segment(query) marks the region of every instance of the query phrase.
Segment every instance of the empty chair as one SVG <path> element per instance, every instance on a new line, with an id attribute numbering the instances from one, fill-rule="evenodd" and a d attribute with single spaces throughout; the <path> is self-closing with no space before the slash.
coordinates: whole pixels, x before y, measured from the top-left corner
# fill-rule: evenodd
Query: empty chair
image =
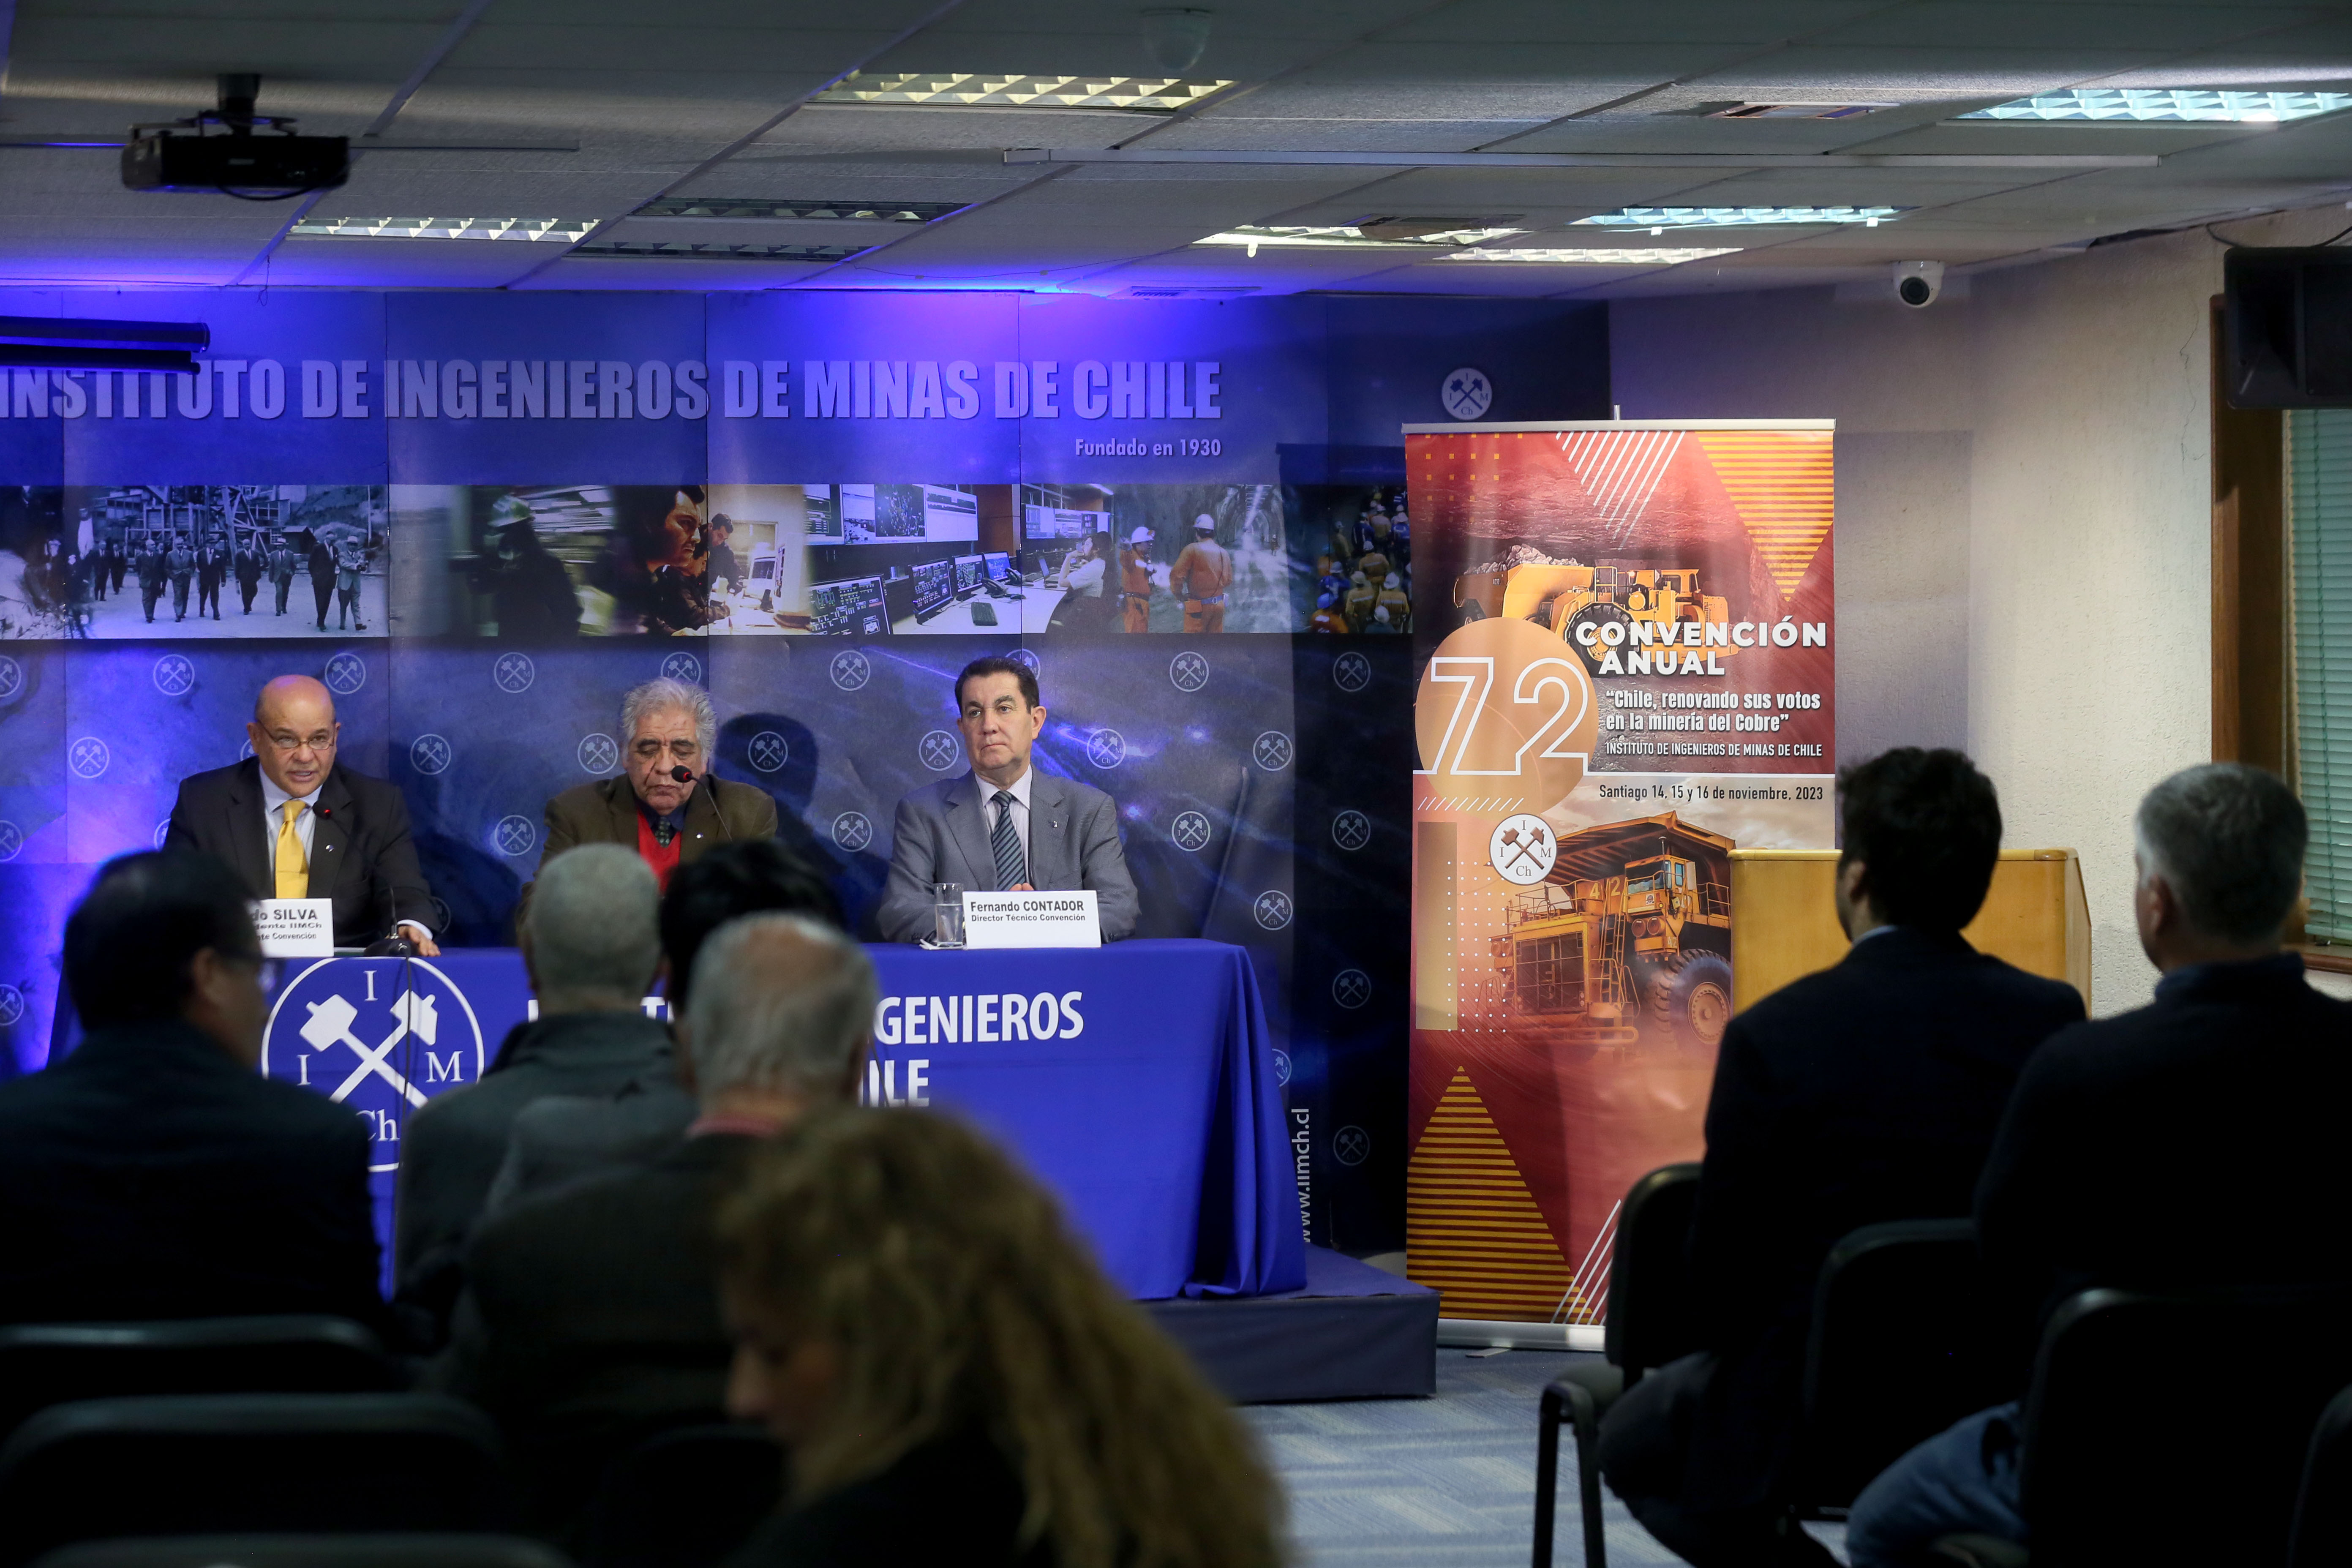
<path id="1" fill-rule="evenodd" d="M 15 1325 L 0 1329 L 0 1440 L 37 1410 L 66 1402 L 126 1396 L 205 1394 L 384 1392 L 403 1386 L 399 1370 L 371 1331 L 350 1320 L 331 1316 L 303 1315 L 113 1323 Z"/>
<path id="2" fill-rule="evenodd" d="M 2336 1394 L 2324 1410 L 2311 1438 L 2299 1493 L 2288 1561 L 2290 1568 L 2336 1568 L 2352 1560 L 2352 1386 Z"/>
<path id="3" fill-rule="evenodd" d="M 2137 1567 L 2284 1563 L 2305 1457 L 2321 1411 L 2352 1378 L 2352 1339 L 2343 1331 L 2352 1298 L 2346 1290 L 2253 1289 L 2160 1296 L 2105 1289 L 2082 1292 L 2060 1305 L 2044 1330 L 2022 1418 L 2020 1479 L 2033 1568 L 2079 1568 L 2128 1562 Z M 2228 1377 L 2188 1377 L 2180 1373 L 2182 1346 L 2228 1347 L 2235 1365 Z"/>
<path id="4" fill-rule="evenodd" d="M 1891 1221 L 1859 1228 L 1832 1247 L 1819 1276 L 1809 1332 L 1794 1502 L 1802 1518 L 1842 1513 L 1873 1478 L 1909 1448 L 1972 1413 L 2012 1395 L 1984 1330 L 1990 1313 L 1984 1298 L 1974 1226 L 1968 1219 Z"/>
<path id="5" fill-rule="evenodd" d="M 1540 1397 L 1533 1554 L 1538 1568 L 1549 1564 L 1555 1518 L 1559 1435 L 1563 1421 L 1575 1426 L 1585 1554 L 1590 1568 L 1605 1563 L 1598 1451 L 1599 1419 L 1617 1396 L 1644 1373 L 1698 1349 L 1695 1293 L 1687 1271 L 1686 1248 L 1697 1196 L 1701 1165 L 1695 1162 L 1660 1167 L 1636 1180 L 1622 1205 L 1610 1273 L 1603 1362 L 1577 1364 L 1548 1386 Z"/>
<path id="6" fill-rule="evenodd" d="M 657 1436 L 614 1461 L 606 1473 L 583 1555 L 591 1568 L 706 1568 L 728 1556 L 780 1504 L 784 1455 L 776 1443 L 758 1427 L 716 1426 L 684 1428 Z"/>
<path id="7" fill-rule="evenodd" d="M 496 1530 L 505 1524 L 506 1500 L 498 1434 L 487 1416 L 458 1401 L 424 1394 L 201 1395 L 98 1400 L 55 1405 L 30 1417 L 0 1449 L 0 1566 L 26 1563 L 55 1547 L 100 1538 L 217 1533 L 335 1533 Z"/>
<path id="8" fill-rule="evenodd" d="M 41 1558 L 35 1568 L 572 1568 L 569 1559 L 542 1542 L 517 1536 L 463 1533 L 348 1535 L 260 1535 L 125 1538 L 66 1546 Z"/>

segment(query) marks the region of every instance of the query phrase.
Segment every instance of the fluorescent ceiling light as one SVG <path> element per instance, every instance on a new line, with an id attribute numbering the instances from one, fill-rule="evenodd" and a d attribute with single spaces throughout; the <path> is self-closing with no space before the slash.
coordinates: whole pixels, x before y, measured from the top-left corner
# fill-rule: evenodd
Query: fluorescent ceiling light
<path id="1" fill-rule="evenodd" d="M 1482 248 L 1462 250 L 1439 258 L 1445 261 L 1534 263 L 1589 266 L 1668 266 L 1738 253 L 1741 247 L 1645 248 Z"/>
<path id="2" fill-rule="evenodd" d="M 1897 107 L 1891 102 L 1830 103 L 1825 102 L 1782 102 L 1779 103 L 1743 103 L 1713 111 L 1708 118 L 1737 120 L 1765 119 L 1801 119 L 1839 120 L 1861 116 L 1878 110 Z"/>
<path id="3" fill-rule="evenodd" d="M 1908 209 L 1890 206 L 1806 206 L 1799 207 L 1632 207 L 1576 220 L 1576 226 L 1627 229 L 1646 228 L 1654 234 L 1672 229 L 1730 226 L 1809 225 L 1860 225 L 1872 228 Z"/>
<path id="4" fill-rule="evenodd" d="M 715 219 L 734 221 L 841 220 L 884 221 L 918 225 L 960 211 L 971 204 L 955 202 L 849 201 L 762 198 L 667 197 L 647 203 L 629 216 L 640 218 Z"/>
<path id="5" fill-rule="evenodd" d="M 858 73 L 817 95 L 810 101 L 820 104 L 915 107 L 1112 110 L 1171 113 L 1234 84 L 1231 80 L 1138 78 L 1102 74 L 1076 76 L 943 72 Z"/>
<path id="6" fill-rule="evenodd" d="M 703 259 L 782 260 L 829 262 L 843 260 L 876 247 L 870 244 L 732 244 L 671 242 L 625 242 L 614 241 L 576 247 L 572 255 L 613 258 L 679 258 Z"/>
<path id="7" fill-rule="evenodd" d="M 596 226 L 596 219 L 444 217 L 311 217 L 297 221 L 290 233 L 297 236 L 415 239 L 452 239 L 578 242 Z"/>
<path id="8" fill-rule="evenodd" d="M 1206 237 L 1195 243 L 1202 245 L 1229 246 L 1282 247 L 1401 250 L 1455 247 L 1527 232 L 1515 227 L 1471 227 L 1423 234 L 1411 237 L 1379 238 L 1366 236 L 1355 226 L 1241 226 Z"/>
<path id="9" fill-rule="evenodd" d="M 2332 112 L 2352 106 L 2352 94 L 2314 91 L 2248 91 L 2204 89 L 2076 89 L 2017 100 L 1955 117 L 1961 120 L 2075 121 L 2276 123 Z"/>

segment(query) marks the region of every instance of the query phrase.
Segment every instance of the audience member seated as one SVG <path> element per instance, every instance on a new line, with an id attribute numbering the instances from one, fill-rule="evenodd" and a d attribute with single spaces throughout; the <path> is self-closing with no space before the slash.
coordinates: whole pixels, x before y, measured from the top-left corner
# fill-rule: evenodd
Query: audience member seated
<path id="1" fill-rule="evenodd" d="M 459 1254 L 503 1161 L 513 1119 L 529 1103 L 549 1095 L 608 1093 L 631 1081 L 669 1070 L 670 1033 L 642 1010 L 661 963 L 654 873 L 636 854 L 617 845 L 576 847 L 546 866 L 523 929 L 521 953 L 537 1001 L 537 1017 L 512 1028 L 480 1083 L 442 1094 L 417 1110 L 408 1122 L 400 1173 L 395 1243 L 399 1300 L 429 1316 L 437 1337 L 457 1292 Z"/>
<path id="2" fill-rule="evenodd" d="M 1984 901 L 2003 831 L 1994 785 L 1957 751 L 1903 748 L 1843 775 L 1843 852 L 1836 879 L 1837 916 L 1854 945 L 1838 965 L 1796 982 L 1735 1016 L 1722 1041 L 1706 1126 L 1706 1147 L 1691 1244 L 1706 1349 L 1647 1376 L 1613 1405 L 1601 1429 L 1601 1462 L 1608 1482 L 1657 1539 L 1694 1563 L 1831 1563 L 1827 1552 L 1784 1518 L 1813 1286 L 1826 1252 L 1846 1233 L 1873 1222 L 1966 1215 L 2004 1105 L 2027 1057 L 2053 1032 L 2084 1016 L 2080 994 L 1975 951 L 1960 933 Z"/>
<path id="3" fill-rule="evenodd" d="M 0 1318 L 16 1321 L 126 1321 L 277 1313 L 336 1313 L 387 1331 L 368 1184 L 369 1129 L 358 1116 L 315 1092 L 257 1076 L 268 1006 L 257 980 L 262 959 L 241 879 L 226 863 L 196 851 L 133 854 L 107 864 L 66 925 L 63 979 L 88 1033 L 78 1051 L 43 1071 L 0 1087 Z"/>
<path id="4" fill-rule="evenodd" d="M 2065 1030 L 2033 1057 L 2007 1110 L 1978 1195 L 1977 1216 L 1986 1265 L 2008 1300 L 2020 1341 L 2069 1294 L 2098 1286 L 2158 1289 L 2352 1282 L 2352 1164 L 2341 1153 L 2343 1106 L 2352 1101 L 2352 1005 L 2315 992 L 2281 935 L 2300 891 L 2308 826 L 2300 802 L 2278 777 L 2241 763 L 2190 767 L 2158 784 L 2138 807 L 2134 912 L 2143 950 L 2163 975 L 2147 1007 Z M 1856 1500 L 1847 1543 L 1856 1568 L 1911 1563 L 1940 1535 L 1979 1532 L 2028 1542 L 2018 1490 L 2019 1404 L 1973 1415 L 1898 1460 Z"/>
<path id="5" fill-rule="evenodd" d="M 810 1108 L 851 1099 L 863 1068 L 877 991 L 865 952 L 835 929 L 794 914 L 759 914 L 726 925 L 701 948 L 682 1037 L 701 1115 L 648 1167 L 583 1181 L 517 1205 L 483 1223 L 469 1247 L 451 1347 L 434 1369 L 433 1383 L 485 1406 L 509 1434 L 533 1530 L 571 1544 L 605 1464 L 661 1427 L 719 1422 L 730 1345 L 718 1306 L 710 1219 L 720 1191 L 752 1148 L 794 1123 Z"/>
<path id="6" fill-rule="evenodd" d="M 606 1097 L 551 1096 L 525 1108 L 514 1120 L 506 1155 L 485 1207 L 494 1215 L 520 1197 L 544 1192 L 567 1182 L 641 1163 L 670 1148 L 696 1116 L 696 1098 L 683 1083 L 688 1058 L 679 1054 L 675 1070 L 660 1068 L 631 1080 Z M 729 921 L 761 911 L 803 913 L 840 930 L 845 924 L 838 901 L 824 878 L 777 839 L 733 840 L 677 868 L 661 899 L 659 922 L 671 1016 L 681 1020 L 689 1007 L 691 977 L 698 950 L 710 934 Z"/>
<path id="7" fill-rule="evenodd" d="M 1024 1564 L 1067 1568 L 1268 1568 L 1279 1561 L 1279 1494 L 1241 1425 L 1177 1348 L 1110 1285 L 1043 1188 L 974 1131 L 933 1111 L 845 1110 L 812 1122 L 761 1160 L 720 1218 L 723 1293 L 739 1343 L 728 1390 L 732 1413 L 762 1421 L 792 1454 L 787 1507 L 730 1561 L 732 1568 L 845 1568 L 880 1563 Z"/>

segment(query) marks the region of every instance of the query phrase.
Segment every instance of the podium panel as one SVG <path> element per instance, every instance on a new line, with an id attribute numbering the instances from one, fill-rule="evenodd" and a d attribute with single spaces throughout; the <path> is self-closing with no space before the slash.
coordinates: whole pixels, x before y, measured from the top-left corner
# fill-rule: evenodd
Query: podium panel
<path id="1" fill-rule="evenodd" d="M 1738 849 L 1731 852 L 1732 936 L 1735 1008 L 1745 1008 L 1801 976 L 1838 963 L 1852 945 L 1835 918 L 1834 889 L 1839 854 L 1834 850 Z M 1962 933 L 1971 944 L 2023 970 L 2074 984 L 2089 1006 L 2091 996 L 2091 934 L 2079 858 L 2073 849 L 2002 850 L 1984 905 Z"/>

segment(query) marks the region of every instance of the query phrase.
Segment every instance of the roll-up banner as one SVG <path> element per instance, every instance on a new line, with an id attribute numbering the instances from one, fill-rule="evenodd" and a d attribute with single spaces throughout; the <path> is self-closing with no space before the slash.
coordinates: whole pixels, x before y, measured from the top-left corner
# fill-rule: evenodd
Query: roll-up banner
<path id="1" fill-rule="evenodd" d="M 1424 659 L 1415 702 L 1411 1068 L 1407 1226 L 1410 1275 L 1442 1290 L 1446 1318 L 1587 1326 L 1603 1322 L 1619 1208 L 1629 1185 L 1647 1169 L 1699 1156 L 1715 1057 L 1732 1007 L 1730 852 L 1737 847 L 1822 848 L 1833 844 L 1834 686 L 1832 421 L 1693 421 L 1405 426 L 1416 548 L 1413 624 Z"/>

